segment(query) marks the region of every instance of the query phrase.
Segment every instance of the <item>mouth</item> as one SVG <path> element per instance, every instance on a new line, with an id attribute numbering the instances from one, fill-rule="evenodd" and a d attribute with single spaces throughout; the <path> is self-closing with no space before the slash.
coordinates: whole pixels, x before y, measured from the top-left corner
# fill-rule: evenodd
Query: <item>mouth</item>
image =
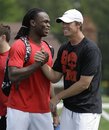
<path id="1" fill-rule="evenodd" d="M 43 32 L 45 36 L 47 36 L 50 30 L 49 28 L 46 28 Z"/>
<path id="2" fill-rule="evenodd" d="M 68 29 L 66 28 L 64 28 L 63 31 L 68 31 Z"/>
<path id="3" fill-rule="evenodd" d="M 65 29 L 63 30 L 64 34 L 65 34 L 69 32 L 67 29 Z"/>
<path id="4" fill-rule="evenodd" d="M 45 31 L 47 33 L 49 33 L 50 29 L 51 28 L 46 28 Z"/>

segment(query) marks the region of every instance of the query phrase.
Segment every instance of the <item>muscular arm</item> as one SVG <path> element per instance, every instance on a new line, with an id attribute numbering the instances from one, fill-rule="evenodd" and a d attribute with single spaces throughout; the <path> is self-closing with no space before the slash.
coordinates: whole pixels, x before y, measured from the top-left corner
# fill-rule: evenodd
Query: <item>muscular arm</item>
<path id="1" fill-rule="evenodd" d="M 42 67 L 42 70 L 47 78 L 53 83 L 54 83 L 58 82 L 61 78 L 63 74 L 59 72 L 55 71 L 49 66 L 46 64 L 45 63 Z M 45 59 L 45 55 L 47 55 L 47 51 L 46 53 L 43 49 L 43 53 L 42 51 L 37 51 L 37 52 L 34 57 L 35 61 L 38 61 L 43 62 Z"/>
<path id="2" fill-rule="evenodd" d="M 27 78 L 35 71 L 41 66 L 41 62 L 35 62 L 35 63 L 26 67 L 21 68 L 13 67 L 9 67 L 8 72 L 9 70 L 9 79 L 13 82 L 18 82 L 22 80 L 23 79 Z"/>

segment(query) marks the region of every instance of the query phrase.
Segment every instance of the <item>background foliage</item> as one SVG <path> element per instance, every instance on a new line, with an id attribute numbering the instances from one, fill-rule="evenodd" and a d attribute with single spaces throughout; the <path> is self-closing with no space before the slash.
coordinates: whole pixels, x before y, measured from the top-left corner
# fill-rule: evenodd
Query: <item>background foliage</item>
<path id="1" fill-rule="evenodd" d="M 96 25 L 98 29 L 98 44 L 101 49 L 103 57 L 103 80 L 106 80 L 108 83 L 109 85 L 109 71 L 108 73 L 109 67 L 109 56 L 108 58 L 109 52 L 109 35 L 108 37 L 109 31 L 109 8 L 109 0 L 68 0 L 29 0 L 31 1 L 23 0 L 0 0 L 0 21 L 3 22 L 17 22 L 22 21 L 22 19 L 27 10 L 31 9 L 29 8 L 37 7 L 45 9 L 49 15 L 51 19 L 51 31 L 61 42 L 61 43 L 65 42 L 65 38 L 64 38 L 61 30 L 61 26 L 60 24 L 56 24 L 55 20 L 57 17 L 62 15 L 64 11 L 65 11 L 72 8 L 75 8 L 80 9 L 84 16 L 88 16 L 92 18 Z"/>

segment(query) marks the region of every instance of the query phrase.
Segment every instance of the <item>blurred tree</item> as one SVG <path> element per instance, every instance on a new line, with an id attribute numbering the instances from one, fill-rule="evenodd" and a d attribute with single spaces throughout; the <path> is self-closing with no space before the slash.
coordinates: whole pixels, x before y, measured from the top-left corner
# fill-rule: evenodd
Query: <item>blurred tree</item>
<path id="1" fill-rule="evenodd" d="M 5 1 L 1 0 L 0 1 L 0 13 L 1 11 L 0 16 L 0 21 L 9 21 L 7 22 L 17 21 L 21 20 L 22 12 L 23 14 L 23 9 L 21 8 L 20 7 L 17 3 L 17 1 L 15 0 L 3 0 Z"/>
<path id="2" fill-rule="evenodd" d="M 109 20 L 108 13 L 109 15 L 109 9 L 108 4 L 109 6 L 109 0 L 103 0 L 105 1 L 99 0 L 87 0 L 89 1 L 85 0 L 81 0 L 81 9 L 84 13 L 86 15 L 92 17 L 98 27 L 99 31 L 102 31 L 100 30 L 104 31 L 109 30 L 109 26 L 107 29 L 107 27 Z"/>
<path id="3" fill-rule="evenodd" d="M 96 25 L 98 29 L 98 45 L 100 46 L 103 56 L 103 79 L 108 80 L 109 82 L 109 72 L 108 74 L 109 66 L 109 59 L 107 55 L 109 55 L 109 47 L 108 43 L 109 39 L 108 33 L 109 35 L 109 27 L 108 22 L 109 24 L 109 19 L 108 15 L 109 13 L 109 9 L 108 4 L 109 6 L 109 0 L 103 0 L 105 1 L 99 0 L 43 0 L 45 1 L 37 0 L 33 0 L 29 1 L 25 0 L 0 0 L 0 20 L 3 21 L 10 22 L 21 21 L 22 19 L 22 18 L 28 9 L 35 7 L 42 8 L 46 11 L 47 11 L 51 19 L 51 32 L 55 34 L 55 35 L 61 42 L 62 43 L 66 41 L 66 39 L 63 35 L 61 28 L 61 25 L 57 24 L 56 23 L 55 21 L 57 17 L 62 15 L 65 11 L 71 8 L 76 8 L 82 11 L 83 14 L 92 18 L 96 24 Z"/>
<path id="4" fill-rule="evenodd" d="M 106 55 L 109 55 L 109 35 L 108 37 L 109 31 L 109 27 L 108 22 L 109 24 L 109 19 L 108 15 L 109 13 L 109 9 L 108 4 L 109 6 L 109 0 L 103 0 L 105 1 L 97 0 L 81 0 L 81 9 L 84 13 L 86 15 L 92 17 L 92 18 L 96 24 L 96 25 L 98 29 L 98 43 L 100 48 L 101 48 L 103 59 L 103 80 L 108 80 L 109 82 L 109 71 L 108 73 L 109 67 L 109 57 Z"/>
<path id="5" fill-rule="evenodd" d="M 30 1 L 25 0 L 21 1 L 23 0 L 16 0 L 17 2 L 20 6 L 20 7 L 24 8 L 25 13 L 27 13 L 25 12 L 31 8 L 37 7 L 39 8 L 43 8 L 49 15 L 51 20 L 51 24 L 52 28 L 51 27 L 51 32 L 55 34 L 53 35 L 57 35 L 55 36 L 62 42 L 64 38 L 62 34 L 61 26 L 57 24 L 56 23 L 55 21 L 57 17 L 63 14 L 63 12 L 67 10 L 68 9 L 73 8 L 73 4 L 75 0 L 68 0 L 70 1 L 62 0 L 54 0 L 56 1 L 52 0 L 45 0 L 41 2 L 40 0 L 31 0 L 31 4 L 30 5 Z"/>

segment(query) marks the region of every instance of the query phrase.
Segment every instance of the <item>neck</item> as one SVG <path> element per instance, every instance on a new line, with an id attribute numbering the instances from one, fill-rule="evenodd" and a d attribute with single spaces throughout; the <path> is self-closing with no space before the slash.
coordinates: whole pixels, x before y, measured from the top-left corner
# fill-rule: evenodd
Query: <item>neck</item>
<path id="1" fill-rule="evenodd" d="M 9 50 L 10 48 L 9 44 L 5 41 L 1 43 L 0 44 L 0 53 L 3 53 Z"/>
<path id="2" fill-rule="evenodd" d="M 80 43 L 84 37 L 83 33 L 79 33 L 81 34 L 77 35 L 74 37 L 69 38 L 70 41 L 72 45 L 76 45 Z"/>
<path id="3" fill-rule="evenodd" d="M 40 37 L 34 33 L 30 32 L 29 37 L 29 38 L 37 44 L 40 44 L 41 42 L 41 37 Z"/>

